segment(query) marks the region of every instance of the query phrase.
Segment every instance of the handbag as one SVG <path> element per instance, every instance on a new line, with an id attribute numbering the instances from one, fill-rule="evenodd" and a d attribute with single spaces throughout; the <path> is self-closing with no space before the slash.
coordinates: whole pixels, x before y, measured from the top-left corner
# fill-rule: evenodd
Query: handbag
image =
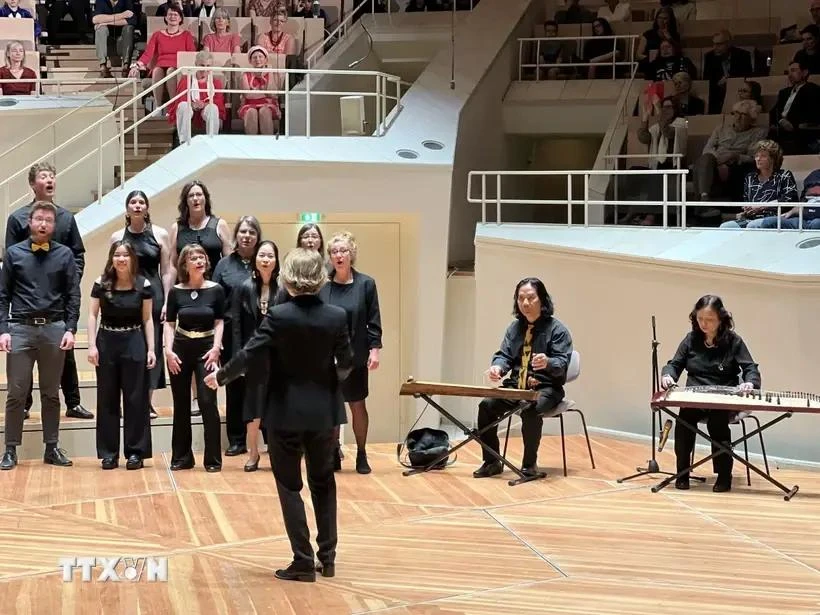
<path id="1" fill-rule="evenodd" d="M 397 448 L 397 457 L 400 464 L 405 467 L 418 469 L 425 468 L 450 449 L 448 434 L 442 430 L 425 427 L 417 429 L 412 429 L 407 435 L 404 442 L 399 444 Z M 450 461 L 448 455 L 435 465 L 432 469 L 442 469 L 456 461 L 457 455 Z M 407 450 L 406 459 L 402 458 L 402 448 Z"/>

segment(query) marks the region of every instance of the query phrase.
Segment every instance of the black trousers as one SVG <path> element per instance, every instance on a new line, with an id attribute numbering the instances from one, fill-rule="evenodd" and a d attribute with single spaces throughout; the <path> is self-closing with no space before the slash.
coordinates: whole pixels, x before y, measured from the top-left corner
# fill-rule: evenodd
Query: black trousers
<path id="1" fill-rule="evenodd" d="M 550 415 L 564 397 L 563 389 L 546 388 L 539 391 L 539 397 L 535 404 L 527 408 L 520 413 L 522 424 L 522 436 L 524 448 L 522 467 L 535 466 L 542 433 L 543 418 Z M 495 421 L 512 408 L 519 405 L 518 401 L 493 398 L 485 398 L 480 402 L 479 407 L 477 426 L 480 430 Z M 497 429 L 490 429 L 481 436 L 481 440 L 493 450 L 499 452 L 500 446 Z M 497 461 L 487 452 L 482 448 L 483 460 L 488 463 Z"/>
<path id="2" fill-rule="evenodd" d="M 335 430 L 319 431 L 293 432 L 270 429 L 268 436 L 270 444 L 269 454 L 287 533 L 293 553 L 293 563 L 297 567 L 312 571 L 314 564 L 314 554 L 311 544 L 304 503 L 300 494 L 303 486 L 301 470 L 301 460 L 304 452 L 306 463 L 308 484 L 313 504 L 317 529 L 318 560 L 324 564 L 334 563 L 338 540 L 336 487 L 332 456 L 336 443 Z"/>
<path id="3" fill-rule="evenodd" d="M 245 391 L 248 381 L 243 377 L 232 381 L 226 387 L 226 429 L 229 446 L 236 445 L 246 448 L 246 428 L 243 418 L 245 398 Z M 223 339 L 223 355 L 226 359 L 232 357 L 239 348 L 235 348 L 230 323 L 226 322 L 224 330 Z"/>
<path id="4" fill-rule="evenodd" d="M 708 410 L 693 408 L 682 408 L 679 414 L 680 418 L 694 427 L 699 421 L 705 418 L 708 432 L 711 438 L 728 446 L 731 441 L 731 431 L 729 423 L 733 416 L 730 412 L 715 410 Z M 678 472 L 682 471 L 691 465 L 691 458 L 694 450 L 697 434 L 680 423 L 676 422 L 674 435 L 675 439 L 675 450 Z M 713 470 L 719 475 L 731 475 L 734 459 L 728 454 L 722 453 L 713 458 Z M 719 450 L 712 444 L 712 452 Z"/>
<path id="5" fill-rule="evenodd" d="M 204 385 L 204 379 L 206 375 L 205 362 L 202 358 L 213 346 L 213 335 L 206 338 L 195 339 L 176 337 L 173 343 L 173 352 L 180 358 L 181 368 L 179 373 L 170 375 L 170 381 L 174 408 L 172 430 L 172 462 L 185 462 L 193 459 L 191 417 L 191 382 L 193 377 L 195 381 L 198 401 L 203 423 L 205 447 L 203 461 L 204 465 L 221 465 L 221 427 L 217 404 L 216 392 Z"/>
<path id="6" fill-rule="evenodd" d="M 96 433 L 97 455 L 99 459 L 118 458 L 120 449 L 120 400 L 123 406 L 123 453 L 125 457 L 136 455 L 144 459 L 152 456 L 149 391 L 149 374 L 146 363 L 147 348 L 142 328 L 129 331 L 110 331 L 102 329 L 97 334 L 97 346 L 99 353 L 99 364 L 96 369 L 97 383 L 97 429 Z"/>
<path id="7" fill-rule="evenodd" d="M 76 362 L 73 349 L 65 352 L 65 359 L 60 382 L 60 386 L 64 397 L 66 408 L 70 409 L 80 405 L 81 401 L 78 376 Z M 33 404 L 32 388 L 33 382 L 29 387 L 26 399 L 25 407 L 28 411 Z"/>

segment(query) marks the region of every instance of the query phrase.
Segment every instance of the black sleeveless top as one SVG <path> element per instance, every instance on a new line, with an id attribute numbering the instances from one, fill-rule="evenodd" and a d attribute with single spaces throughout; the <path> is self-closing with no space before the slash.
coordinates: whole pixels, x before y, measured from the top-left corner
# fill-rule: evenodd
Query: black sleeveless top
<path id="1" fill-rule="evenodd" d="M 135 282 L 135 287 L 127 290 L 107 289 L 100 283 L 95 281 L 90 295 L 100 301 L 100 321 L 102 325 L 110 327 L 125 327 L 140 326 L 142 322 L 142 314 L 143 300 L 152 299 L 151 285 L 146 285 L 146 278 L 137 275 Z"/>
<path id="2" fill-rule="evenodd" d="M 212 214 L 204 228 L 197 230 L 192 229 L 186 224 L 178 223 L 176 245 L 177 256 L 187 244 L 200 244 L 205 251 L 209 260 L 209 267 L 207 272 L 208 280 L 212 276 L 214 269 L 219 261 L 222 257 L 222 243 L 217 231 L 217 226 L 220 219 Z"/>
<path id="3" fill-rule="evenodd" d="M 129 242 L 137 255 L 139 274 L 148 279 L 152 286 L 155 296 L 163 297 L 164 293 L 160 276 L 161 254 L 161 248 L 155 237 L 151 226 L 147 225 L 142 233 L 133 233 L 126 227 L 123 234 L 123 240 Z"/>

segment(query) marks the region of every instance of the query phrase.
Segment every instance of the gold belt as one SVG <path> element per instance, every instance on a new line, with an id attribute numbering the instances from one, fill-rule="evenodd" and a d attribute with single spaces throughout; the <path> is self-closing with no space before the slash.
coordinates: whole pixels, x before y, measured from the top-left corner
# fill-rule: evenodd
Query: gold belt
<path id="1" fill-rule="evenodd" d="M 197 339 L 209 337 L 215 335 L 215 330 L 211 330 L 202 332 L 196 331 L 188 331 L 177 326 L 175 330 L 177 334 L 178 333 L 188 338 L 193 339 Z"/>

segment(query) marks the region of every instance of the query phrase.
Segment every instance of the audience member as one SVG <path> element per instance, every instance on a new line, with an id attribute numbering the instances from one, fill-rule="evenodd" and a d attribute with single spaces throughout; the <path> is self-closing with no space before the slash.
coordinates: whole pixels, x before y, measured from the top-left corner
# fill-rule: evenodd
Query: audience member
<path id="1" fill-rule="evenodd" d="M 737 93 L 737 100 L 739 101 L 750 100 L 756 103 L 760 112 L 765 112 L 764 100 L 762 94 L 762 85 L 757 81 L 747 79 L 739 86 Z"/>
<path id="2" fill-rule="evenodd" d="M 205 71 L 197 70 L 192 80 L 186 76 L 179 80 L 176 93 L 178 97 L 170 104 L 168 117 L 171 124 L 176 126 L 179 142 L 187 142 L 191 139 L 192 122 L 200 129 L 204 128 L 207 134 L 212 136 L 218 134 L 222 123 L 227 117 L 225 106 L 222 81 L 214 76 L 213 71 Z M 212 54 L 206 50 L 197 52 L 194 64 L 201 67 L 211 67 L 213 62 Z"/>
<path id="3" fill-rule="evenodd" d="M 809 130 L 820 122 L 820 86 L 808 82 L 809 73 L 808 68 L 803 62 L 794 61 L 789 65 L 788 76 L 790 86 L 780 90 L 775 106 L 770 110 L 770 136 L 780 144 L 787 155 L 806 154 L 810 152 L 810 145 L 815 138 L 816 132 Z"/>
<path id="4" fill-rule="evenodd" d="M 192 17 L 194 16 L 193 12 L 194 6 L 190 0 L 171 0 L 159 5 L 155 14 L 158 17 L 166 17 L 168 10 L 172 6 L 179 9 L 184 17 Z"/>
<path id="5" fill-rule="evenodd" d="M 733 45 L 731 35 L 728 30 L 722 30 L 713 36 L 713 49 L 705 54 L 703 65 L 703 78 L 709 82 L 709 109 L 712 114 L 721 113 L 726 93 L 726 83 L 729 78 L 750 77 L 753 71 L 751 53 Z"/>
<path id="6" fill-rule="evenodd" d="M 242 94 L 242 104 L 238 111 L 238 117 L 243 121 L 245 128 L 245 134 L 250 135 L 262 134 L 273 135 L 281 117 L 280 105 L 276 94 L 267 92 L 270 90 L 278 90 L 283 87 L 281 74 L 260 72 L 244 72 L 241 78 L 241 89 L 246 91 L 254 89 L 254 93 Z M 268 68 L 268 53 L 264 47 L 254 46 L 249 50 L 248 55 L 249 64 L 255 69 L 260 70 Z"/>
<path id="7" fill-rule="evenodd" d="M 287 21 L 287 15 L 283 12 L 279 12 L 270 17 L 270 23 L 271 29 L 267 32 L 260 34 L 257 38 L 256 45 L 264 47 L 269 53 L 284 55 L 292 55 L 296 53 L 296 42 L 292 36 L 284 30 L 285 25 Z"/>
<path id="8" fill-rule="evenodd" d="M 573 57 L 564 41 L 544 42 L 540 42 L 540 51 L 544 65 L 570 63 Z M 545 38 L 556 38 L 558 35 L 558 23 L 553 20 L 549 20 L 544 23 Z M 559 79 L 562 75 L 562 69 L 558 67 L 552 66 L 545 69 L 547 79 Z M 539 74 L 539 78 L 543 77 Z"/>
<path id="9" fill-rule="evenodd" d="M 202 48 L 214 53 L 230 53 L 232 54 L 241 52 L 241 39 L 239 33 L 231 33 L 230 28 L 230 15 L 226 9 L 220 7 L 213 11 L 210 26 L 212 32 L 204 36 L 202 42 Z"/>
<path id="10" fill-rule="evenodd" d="M 820 27 L 814 24 L 802 28 L 800 33 L 802 41 L 803 48 L 796 53 L 792 62 L 797 62 L 805 65 L 810 74 L 820 75 L 820 53 L 818 53 L 818 39 L 820 39 Z"/>
<path id="11" fill-rule="evenodd" d="M 694 177 L 696 190 L 702 201 L 708 200 L 717 194 L 726 200 L 740 200 L 744 179 L 754 161 L 754 151 L 759 141 L 765 138 L 767 133 L 767 127 L 754 127 L 760 112 L 753 100 L 746 100 L 735 103 L 732 110 L 732 122 L 722 124 L 714 129 L 694 167 Z"/>
<path id="12" fill-rule="evenodd" d="M 631 11 L 631 7 L 629 2 L 617 0 L 606 0 L 606 4 L 600 7 L 597 13 L 597 18 L 604 19 L 610 23 L 615 22 L 628 22 L 632 21 Z"/>
<path id="13" fill-rule="evenodd" d="M 820 0 L 812 0 L 810 6 L 810 13 L 813 24 L 820 26 Z"/>
<path id="14" fill-rule="evenodd" d="M 5 65 L 0 68 L 0 94 L 8 96 L 30 95 L 34 92 L 37 84 L 33 81 L 9 82 L 5 80 L 37 80 L 37 75 L 32 69 L 25 66 L 25 57 L 26 53 L 23 44 L 18 41 L 11 41 L 6 45 L 5 54 Z"/>
<path id="15" fill-rule="evenodd" d="M 696 3 L 692 2 L 690 4 L 689 0 L 660 0 L 661 7 L 664 7 L 673 10 L 675 17 L 678 22 L 683 21 L 693 20 L 697 19 L 697 10 Z"/>
<path id="16" fill-rule="evenodd" d="M 766 216 L 778 215 L 777 207 L 750 204 L 755 203 L 779 203 L 798 202 L 798 193 L 794 176 L 790 170 L 782 169 L 783 151 L 775 141 L 763 140 L 757 144 L 754 156 L 756 171 L 752 171 L 747 174 L 744 181 L 742 201 L 744 205 L 741 212 L 736 215 L 736 219 L 723 222 L 721 228 L 760 228 Z"/>
<path id="17" fill-rule="evenodd" d="M 619 60 L 620 52 L 616 48 L 616 39 L 611 38 L 614 34 L 611 25 L 605 19 L 597 18 L 592 23 L 592 34 L 594 38 L 585 40 L 583 50 L 583 62 L 590 64 L 607 64 L 606 68 L 611 70 L 602 71 L 613 79 L 615 67 L 611 63 Z M 588 66 L 588 79 L 595 79 L 597 66 Z"/>
<path id="18" fill-rule="evenodd" d="M 0 18 L 33 19 L 34 35 L 35 42 L 40 39 L 41 31 L 41 27 L 36 17 L 29 11 L 19 6 L 20 0 L 6 0 L 6 2 L 0 9 Z"/>
<path id="19" fill-rule="evenodd" d="M 322 8 L 319 0 L 298 0 L 294 14 L 295 17 L 310 19 L 314 18 L 323 20 L 325 30 L 328 30 L 328 18 L 325 10 Z M 325 32 L 326 36 L 329 32 Z"/>
<path id="20" fill-rule="evenodd" d="M 93 39 L 90 33 L 90 22 L 89 18 L 90 8 L 89 0 L 46 0 L 48 38 L 51 43 L 55 42 L 58 35 L 62 33 L 63 19 L 68 12 L 71 16 L 72 22 L 80 41 L 84 43 L 92 43 Z"/>
<path id="21" fill-rule="evenodd" d="M 133 52 L 134 44 L 134 34 L 138 21 L 132 0 L 96 0 L 92 20 L 95 30 L 95 47 L 100 66 L 100 73 L 102 78 L 111 78 L 111 73 L 108 52 L 110 40 L 115 38 L 117 51 L 122 60 L 123 74 L 127 75 Z"/>
<path id="22" fill-rule="evenodd" d="M 804 181 L 804 189 L 802 200 L 810 206 L 796 206 L 779 216 L 780 228 L 789 229 L 800 229 L 801 216 L 799 212 L 802 208 L 802 229 L 820 230 L 820 169 L 811 172 Z M 763 219 L 761 228 L 778 228 L 778 216 L 770 216 Z"/>
<path id="23" fill-rule="evenodd" d="M 692 78 L 687 72 L 679 72 L 673 76 L 672 80 L 675 90 L 674 96 L 677 99 L 680 110 L 683 117 L 702 115 L 706 113 L 706 107 L 704 101 L 700 98 L 691 93 L 692 85 Z"/>
<path id="24" fill-rule="evenodd" d="M 595 17 L 594 13 L 580 6 L 580 0 L 567 0 L 566 8 L 562 10 L 556 11 L 555 18 L 557 22 L 564 24 L 573 24 L 590 23 Z"/>
<path id="25" fill-rule="evenodd" d="M 644 32 L 640 38 L 636 58 L 639 62 L 639 71 L 646 74 L 649 68 L 649 64 L 657 58 L 661 41 L 671 41 L 679 45 L 681 40 L 675 15 L 671 9 L 663 7 L 655 15 L 652 28 Z"/>
<path id="26" fill-rule="evenodd" d="M 192 12 L 194 17 L 198 18 L 200 22 L 207 22 L 213 19 L 215 12 L 217 9 L 216 4 L 216 0 L 202 0 L 198 3 L 194 0 L 194 4 Z"/>
<path id="27" fill-rule="evenodd" d="M 283 8 L 280 0 L 249 0 L 246 9 L 250 17 L 263 17 L 272 18 Z"/>
<path id="28" fill-rule="evenodd" d="M 648 80 L 657 82 L 672 80 L 677 73 L 684 72 L 688 73 L 692 79 L 697 79 L 697 72 L 695 67 L 691 60 L 683 55 L 680 47 L 678 43 L 670 40 L 665 40 L 660 43 L 658 56 L 649 65 L 645 75 Z"/>

